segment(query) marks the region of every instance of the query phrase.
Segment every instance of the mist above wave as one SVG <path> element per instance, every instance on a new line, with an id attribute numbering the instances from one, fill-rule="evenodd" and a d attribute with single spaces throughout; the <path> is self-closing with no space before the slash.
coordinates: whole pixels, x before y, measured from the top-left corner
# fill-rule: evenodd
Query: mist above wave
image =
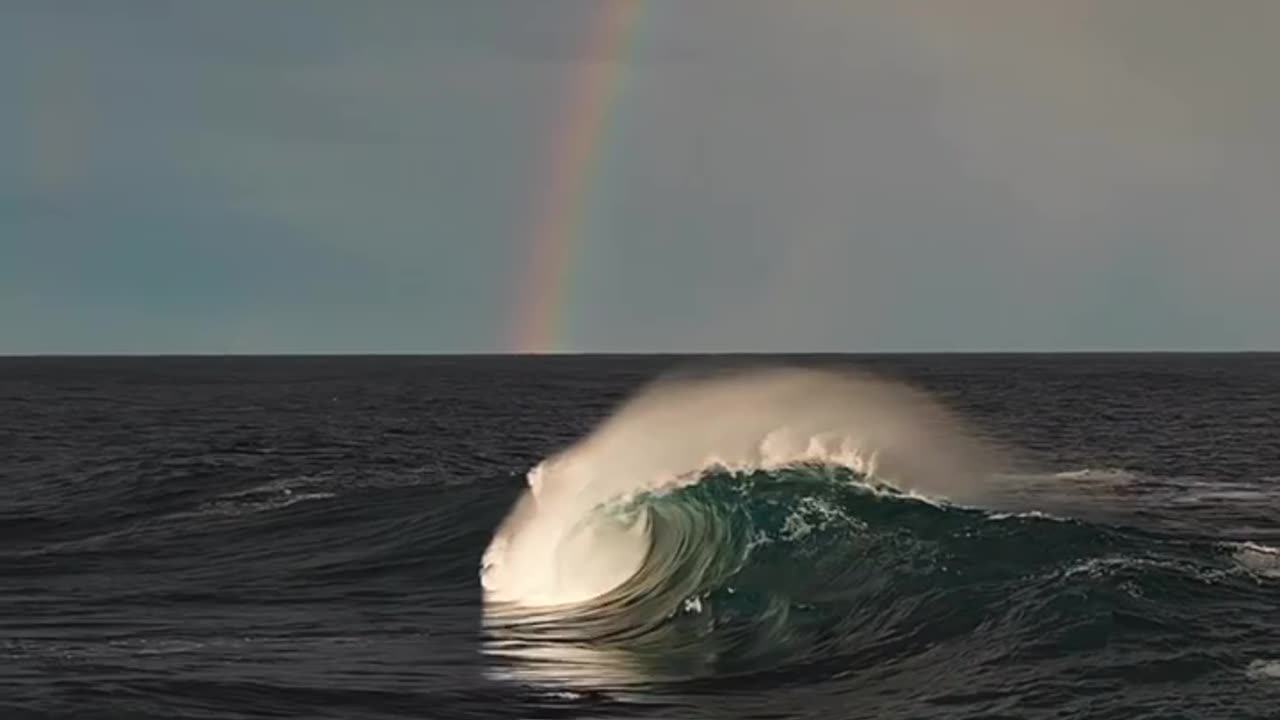
<path id="1" fill-rule="evenodd" d="M 828 370 L 768 368 L 697 377 L 666 378 L 646 387 L 582 440 L 539 464 L 528 474 L 529 487 L 497 532 L 483 558 L 482 578 L 488 601 L 540 606 L 585 602 L 618 586 L 639 571 L 651 546 L 649 518 L 642 513 L 602 513 L 598 508 L 611 501 L 696 482 L 704 470 L 715 467 L 737 470 L 778 468 L 805 463 L 841 466 L 905 491 L 969 503 L 982 497 L 985 479 L 999 463 L 998 454 L 978 440 L 958 417 L 918 388 L 864 374 Z"/>

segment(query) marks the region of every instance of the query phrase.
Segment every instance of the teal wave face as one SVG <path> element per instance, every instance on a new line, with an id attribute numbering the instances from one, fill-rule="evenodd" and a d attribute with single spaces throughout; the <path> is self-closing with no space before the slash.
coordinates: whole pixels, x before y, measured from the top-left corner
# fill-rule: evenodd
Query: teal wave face
<path id="1" fill-rule="evenodd" d="M 579 666 L 624 662 L 636 679 L 732 673 L 818 662 L 831 667 L 863 667 L 885 662 L 922 662 L 956 644 L 993 662 L 1048 646 L 1096 647 L 1108 643 L 1117 615 L 1140 617 L 1153 596 L 1175 593 L 1191 597 L 1211 591 L 1219 581 L 1249 582 L 1231 575 L 1230 560 L 1206 547 L 1167 546 L 1146 535 L 1033 513 L 1012 515 L 936 503 L 897 492 L 841 467 L 797 466 L 778 471 L 706 472 L 698 483 L 600 508 L 598 512 L 628 524 L 643 516 L 650 524 L 650 550 L 639 572 L 616 589 L 588 603 L 496 616 L 490 624 L 497 652 L 519 656 L 525 650 L 577 652 Z"/>

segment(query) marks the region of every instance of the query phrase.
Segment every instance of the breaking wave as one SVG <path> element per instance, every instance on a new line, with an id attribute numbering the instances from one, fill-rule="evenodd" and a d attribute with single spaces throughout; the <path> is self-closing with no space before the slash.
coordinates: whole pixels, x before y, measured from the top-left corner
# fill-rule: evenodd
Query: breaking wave
<path id="1" fill-rule="evenodd" d="M 1190 597 L 1225 584 L 1273 578 L 1274 556 L 1257 546 L 1164 546 L 1149 537 L 1033 507 L 998 507 L 983 500 L 1010 481 L 999 453 L 978 439 L 957 417 L 916 389 L 868 377 L 804 370 L 768 370 L 661 382 L 640 393 L 586 438 L 531 470 L 527 488 L 484 552 L 481 571 L 491 652 L 524 660 L 524 671 L 549 671 L 558 683 L 572 680 L 573 671 L 614 686 L 629 679 L 694 676 L 839 659 L 849 669 L 926 656 L 952 640 L 990 635 L 1001 643 L 974 651 L 994 662 L 1040 647 L 1106 641 L 1115 612 L 1140 616 L 1150 595 L 1173 591 Z M 1042 476 L 1078 484 L 1081 473 Z"/>
<path id="2" fill-rule="evenodd" d="M 483 558 L 483 583 L 489 600 L 542 607 L 586 601 L 608 592 L 637 574 L 655 539 L 655 523 L 662 521 L 655 504 L 640 504 L 636 513 L 600 512 L 630 499 L 700 482 L 703 473 L 716 468 L 728 472 L 768 471 L 804 464 L 843 469 L 901 491 L 937 497 L 971 498 L 981 493 L 980 477 L 991 454 L 963 431 L 961 423 L 921 391 L 868 377 L 809 370 L 761 370 L 711 377 L 675 379 L 657 383 L 629 402 L 587 438 L 530 471 L 529 488 L 493 539 Z"/>

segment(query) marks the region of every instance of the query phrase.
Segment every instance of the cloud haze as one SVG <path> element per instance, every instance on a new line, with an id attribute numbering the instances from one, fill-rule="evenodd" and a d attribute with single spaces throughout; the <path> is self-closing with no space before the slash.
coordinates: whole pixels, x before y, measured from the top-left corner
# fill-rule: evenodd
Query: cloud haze
<path id="1" fill-rule="evenodd" d="M 890 1 L 646 0 L 592 193 L 565 310 L 565 344 L 576 351 L 611 351 L 1280 348 L 1280 202 L 1280 95 L 1273 90 L 1280 6 L 1265 0 L 1090 2 L 1075 0 Z M 0 352 L 505 352 L 537 197 L 568 76 L 577 63 L 608 61 L 583 54 L 597 0 L 434 2 L 231 2 L 174 4 L 124 0 L 118 2 L 8 3 L 0 16 L 0 158 Z"/>

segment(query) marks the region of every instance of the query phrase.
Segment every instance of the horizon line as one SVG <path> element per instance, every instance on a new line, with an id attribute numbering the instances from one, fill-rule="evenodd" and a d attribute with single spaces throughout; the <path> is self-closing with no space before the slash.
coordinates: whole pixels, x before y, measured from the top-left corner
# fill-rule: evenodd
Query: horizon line
<path id="1" fill-rule="evenodd" d="M 697 351 L 580 351 L 535 352 L 461 351 L 427 352 L 421 351 L 363 351 L 209 352 L 60 352 L 0 353 L 0 360 L 16 359 L 205 358 L 371 358 L 376 357 L 399 358 L 419 357 L 428 358 L 520 358 L 661 357 L 843 357 L 1028 355 L 1280 355 L 1280 349 L 1189 349 L 1181 348 L 1125 349 L 1087 349 L 1050 349 L 858 350 L 771 351 L 761 350 Z"/>

